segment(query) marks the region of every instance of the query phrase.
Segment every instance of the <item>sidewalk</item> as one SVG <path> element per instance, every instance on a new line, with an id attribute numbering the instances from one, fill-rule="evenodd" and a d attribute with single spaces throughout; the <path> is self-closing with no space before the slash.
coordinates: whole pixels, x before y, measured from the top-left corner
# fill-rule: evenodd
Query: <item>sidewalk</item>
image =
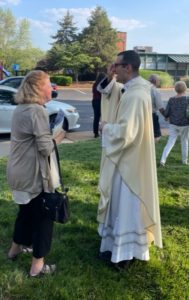
<path id="1" fill-rule="evenodd" d="M 79 83 L 74 82 L 68 86 L 58 86 L 58 90 L 61 89 L 59 90 L 68 89 L 90 89 L 88 88 L 92 89 L 92 84 L 93 86 L 94 81 L 87 81 L 83 82 L 77 82 Z M 159 88 L 160 92 L 162 90 L 168 91 L 171 90 L 169 91 L 174 91 L 174 86 L 172 87 L 165 87 Z M 188 87 L 187 92 L 189 89 Z"/>
<path id="2" fill-rule="evenodd" d="M 58 90 L 69 89 L 90 89 L 88 88 L 92 89 L 93 82 L 92 81 L 88 81 L 86 82 L 81 82 L 75 83 L 75 82 L 68 86 L 58 86 Z"/>
<path id="3" fill-rule="evenodd" d="M 3 141 L 5 142 L 0 142 L 0 158 L 4 156 L 7 156 L 9 153 L 10 141 Z"/>
<path id="4" fill-rule="evenodd" d="M 66 134 L 68 136 L 63 140 L 62 144 L 67 143 L 72 143 L 80 141 L 91 140 L 89 139 L 94 139 L 93 132 L 91 131 L 85 131 L 81 132 L 70 132 Z M 6 156 L 8 156 L 9 153 L 10 141 L 2 141 L 4 142 L 0 142 L 0 158 Z M 167 136 L 168 134 L 168 129 L 166 128 L 161 128 L 162 136 Z"/>
<path id="5" fill-rule="evenodd" d="M 70 132 L 66 134 L 67 136 L 63 141 L 62 143 L 73 143 L 79 141 L 83 141 L 93 139 L 93 135 L 92 131 L 87 131 L 83 132 Z M 0 142 L 0 158 L 9 155 L 10 147 L 10 141 L 4 141 Z"/>
<path id="6" fill-rule="evenodd" d="M 94 137 L 94 135 L 92 131 L 83 131 L 81 132 L 73 132 L 69 133 L 71 132 L 66 133 L 66 137 L 63 142 L 64 143 L 71 143 L 79 141 L 83 141 L 93 139 Z"/>

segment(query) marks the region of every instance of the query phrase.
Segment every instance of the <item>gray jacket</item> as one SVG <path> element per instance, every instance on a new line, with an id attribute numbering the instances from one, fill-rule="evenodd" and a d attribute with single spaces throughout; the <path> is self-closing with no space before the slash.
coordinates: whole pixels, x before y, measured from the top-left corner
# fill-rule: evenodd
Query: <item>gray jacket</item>
<path id="1" fill-rule="evenodd" d="M 42 105 L 36 104 L 19 104 L 13 113 L 11 133 L 11 146 L 7 169 L 7 174 L 8 182 L 12 190 L 23 191 L 31 193 L 40 193 L 43 189 L 46 191 L 52 191 L 51 179 L 48 158 L 54 147 L 49 127 L 49 118 L 46 110 Z"/>

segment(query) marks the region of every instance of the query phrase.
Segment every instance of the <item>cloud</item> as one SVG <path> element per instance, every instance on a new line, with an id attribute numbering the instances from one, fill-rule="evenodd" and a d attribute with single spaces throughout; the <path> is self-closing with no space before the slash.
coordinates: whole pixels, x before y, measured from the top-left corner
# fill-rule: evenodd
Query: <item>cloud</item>
<path id="1" fill-rule="evenodd" d="M 29 18 L 28 17 L 28 21 L 29 21 L 32 28 L 36 29 L 36 28 L 40 30 L 42 32 L 48 34 L 52 34 L 53 30 L 53 26 L 52 23 L 43 21 L 36 20 Z"/>
<path id="2" fill-rule="evenodd" d="M 110 17 L 108 15 L 108 17 L 112 24 L 112 27 L 122 31 L 128 31 L 140 28 L 143 28 L 147 26 L 139 20 L 133 19 L 120 19 L 114 16 Z M 96 7 L 93 7 L 89 8 L 70 8 L 69 11 L 70 13 L 73 17 L 73 22 L 75 22 L 77 27 L 81 29 L 87 26 L 89 22 L 87 22 L 91 15 L 91 13 L 95 8 Z M 64 19 L 63 18 L 67 13 L 68 9 L 66 8 L 62 8 L 56 9 L 58 8 L 53 8 L 51 9 L 46 9 L 45 12 L 51 18 L 55 19 L 56 21 L 60 20 Z"/>
<path id="3" fill-rule="evenodd" d="M 110 17 L 111 23 L 112 21 L 112 26 L 117 29 L 123 31 L 129 31 L 134 30 L 140 28 L 145 28 L 146 26 L 147 25 L 138 20 L 134 19 L 120 19 L 116 17 Z"/>
<path id="4" fill-rule="evenodd" d="M 3 5 L 1 6 L 9 4 L 16 5 L 20 4 L 21 2 L 21 0 L 0 0 L 0 6 Z"/>
<path id="5" fill-rule="evenodd" d="M 29 22 L 30 22 L 33 40 L 36 40 L 36 45 L 38 40 L 40 47 L 44 48 L 49 48 L 48 44 L 52 42 L 51 36 L 56 33 L 59 26 L 56 22 L 62 20 L 67 13 L 68 10 L 73 17 L 73 21 L 78 29 L 81 30 L 88 25 L 88 20 L 91 16 L 92 11 L 96 8 L 95 6 L 88 8 L 74 8 L 66 9 L 68 8 L 58 8 L 46 9 L 40 12 L 44 18 L 49 21 L 42 21 L 29 18 Z M 118 30 L 123 31 L 130 31 L 135 32 L 135 29 L 147 27 L 147 25 L 143 23 L 139 20 L 133 19 L 120 19 L 114 16 L 110 17 L 108 17 L 112 24 L 112 27 Z M 37 30 L 37 37 L 36 34 L 36 28 Z"/>
<path id="6" fill-rule="evenodd" d="M 69 11 L 70 13 L 73 17 L 73 21 L 78 28 L 81 29 L 86 26 L 87 26 L 87 21 L 90 16 L 92 11 L 95 8 L 70 8 Z M 56 9 L 58 8 L 53 8 L 51 9 L 46 9 L 45 12 L 51 18 L 55 19 L 56 21 L 56 22 L 63 19 L 63 18 L 67 13 L 68 9 L 66 8 L 62 8 Z"/>

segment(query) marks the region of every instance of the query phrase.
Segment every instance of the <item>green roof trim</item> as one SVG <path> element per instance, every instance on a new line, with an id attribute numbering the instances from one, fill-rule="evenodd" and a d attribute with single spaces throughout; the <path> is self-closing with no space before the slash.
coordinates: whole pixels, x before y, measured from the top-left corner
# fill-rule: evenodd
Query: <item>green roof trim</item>
<path id="1" fill-rule="evenodd" d="M 168 57 L 175 61 L 177 63 L 189 63 L 189 55 L 168 55 Z"/>

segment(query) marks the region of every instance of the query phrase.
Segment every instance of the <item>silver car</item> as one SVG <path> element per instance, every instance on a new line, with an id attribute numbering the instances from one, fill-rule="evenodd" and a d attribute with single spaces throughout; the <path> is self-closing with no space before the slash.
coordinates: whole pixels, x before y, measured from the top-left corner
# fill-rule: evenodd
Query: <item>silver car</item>
<path id="1" fill-rule="evenodd" d="M 10 133 L 11 131 L 11 123 L 13 112 L 16 107 L 16 105 L 14 101 L 14 95 L 16 94 L 17 90 L 13 88 L 6 86 L 1 86 L 0 84 L 0 133 Z M 57 114 L 60 109 L 64 112 L 64 121 L 63 128 L 68 131 L 69 130 L 76 129 L 80 127 L 80 126 L 81 125 L 77 124 L 79 118 L 79 114 L 76 109 L 76 108 L 68 104 L 56 100 L 52 100 L 45 104 L 45 105 L 49 114 L 50 123 L 51 122 L 53 122 L 56 117 Z"/>
<path id="2" fill-rule="evenodd" d="M 4 79 L 0 81 L 0 85 L 8 86 L 13 88 L 18 89 L 22 82 L 24 78 L 24 76 L 11 76 L 13 77 L 9 77 Z M 56 98 L 58 96 L 57 85 L 55 83 L 51 83 L 52 89 L 52 98 Z"/>

